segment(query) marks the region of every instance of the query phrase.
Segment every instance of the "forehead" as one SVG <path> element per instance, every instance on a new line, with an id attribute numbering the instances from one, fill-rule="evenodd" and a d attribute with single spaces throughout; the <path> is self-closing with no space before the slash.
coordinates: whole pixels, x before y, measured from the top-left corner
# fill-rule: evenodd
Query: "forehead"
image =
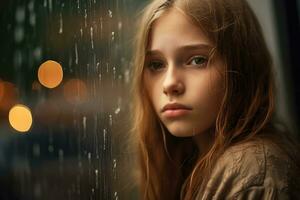
<path id="1" fill-rule="evenodd" d="M 152 25 L 151 30 L 149 34 L 148 50 L 156 49 L 165 50 L 179 47 L 188 45 L 201 44 L 212 45 L 208 38 L 197 24 L 193 22 L 191 18 L 186 15 L 179 10 L 174 8 L 172 8 L 161 15 Z"/>

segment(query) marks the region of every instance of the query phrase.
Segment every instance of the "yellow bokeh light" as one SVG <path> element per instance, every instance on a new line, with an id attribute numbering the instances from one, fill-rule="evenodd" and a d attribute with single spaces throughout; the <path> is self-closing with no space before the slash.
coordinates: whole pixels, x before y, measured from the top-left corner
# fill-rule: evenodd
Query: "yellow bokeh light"
<path id="1" fill-rule="evenodd" d="M 48 88 L 54 88 L 58 86 L 62 81 L 63 77 L 63 73 L 62 66 L 57 62 L 52 60 L 48 60 L 40 65 L 38 72 L 38 79 L 40 83 L 44 86 Z"/>
<path id="2" fill-rule="evenodd" d="M 20 132 L 27 132 L 30 128 L 32 124 L 32 115 L 30 110 L 27 106 L 19 104 L 16 105 L 10 109 L 9 114 L 9 121 L 11 126 L 16 130 Z"/>

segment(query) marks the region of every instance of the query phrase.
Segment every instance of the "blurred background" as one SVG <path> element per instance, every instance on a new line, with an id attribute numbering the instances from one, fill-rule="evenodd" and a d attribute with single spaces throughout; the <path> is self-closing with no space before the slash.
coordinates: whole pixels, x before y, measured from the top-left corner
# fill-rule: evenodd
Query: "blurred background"
<path id="1" fill-rule="evenodd" d="M 126 146 L 129 127 L 128 121 L 129 89 L 130 78 L 132 41 L 137 14 L 147 1 L 137 0 L 13 0 L 0 2 L 0 169 L 0 199 L 26 199 L 90 199 L 105 200 L 116 199 L 138 199 L 138 193 L 129 176 L 132 166 L 133 158 Z M 266 40 L 273 56 L 278 90 L 277 113 L 298 135 L 298 128 L 300 111 L 299 70 L 299 42 L 300 0 L 283 1 L 279 0 L 249 0 L 262 25 Z"/>

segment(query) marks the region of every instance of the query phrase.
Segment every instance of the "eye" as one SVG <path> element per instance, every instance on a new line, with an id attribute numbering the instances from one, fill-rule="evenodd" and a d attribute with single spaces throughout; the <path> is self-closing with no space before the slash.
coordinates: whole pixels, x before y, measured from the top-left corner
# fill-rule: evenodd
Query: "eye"
<path id="1" fill-rule="evenodd" d="M 164 69 L 164 65 L 163 62 L 159 61 L 149 61 L 147 65 L 148 68 L 152 71 L 160 71 L 163 67 Z"/>
<path id="2" fill-rule="evenodd" d="M 188 64 L 191 65 L 196 65 L 201 66 L 206 64 L 208 60 L 206 57 L 202 56 L 194 56 L 189 62 Z"/>

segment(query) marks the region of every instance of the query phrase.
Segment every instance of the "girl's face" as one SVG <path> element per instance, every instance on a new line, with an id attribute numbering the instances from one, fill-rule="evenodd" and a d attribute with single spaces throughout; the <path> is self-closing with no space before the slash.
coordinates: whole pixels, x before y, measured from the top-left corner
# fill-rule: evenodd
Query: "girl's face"
<path id="1" fill-rule="evenodd" d="M 211 60 L 208 66 L 208 58 L 212 45 L 201 29 L 197 26 L 186 16 L 176 9 L 171 9 L 165 13 L 156 20 L 152 27 L 149 37 L 149 44 L 147 50 L 143 76 L 146 90 L 151 102 L 158 117 L 166 127 L 170 133 L 175 136 L 182 137 L 197 135 L 207 131 L 214 126 L 214 125 L 223 95 L 223 79 L 221 75 L 223 64 L 219 58 L 215 57 Z"/>

